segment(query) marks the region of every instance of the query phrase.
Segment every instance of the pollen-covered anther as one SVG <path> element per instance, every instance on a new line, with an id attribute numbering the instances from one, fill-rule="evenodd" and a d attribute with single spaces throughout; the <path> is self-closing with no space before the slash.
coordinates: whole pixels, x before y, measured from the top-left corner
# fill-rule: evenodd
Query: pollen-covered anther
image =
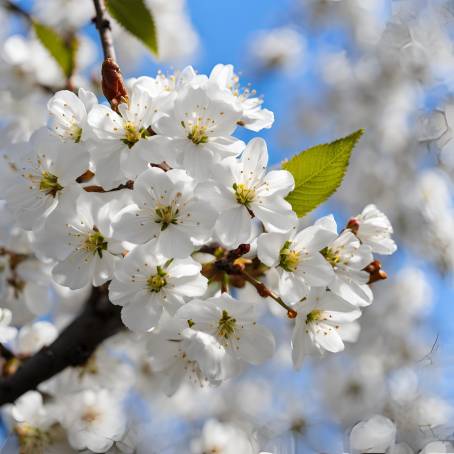
<path id="1" fill-rule="evenodd" d="M 147 281 L 147 287 L 150 291 L 151 292 L 158 293 L 162 288 L 166 286 L 167 282 L 166 277 L 166 273 L 162 268 L 158 266 L 157 269 L 157 273 L 153 275 L 150 276 Z"/>
<path id="2" fill-rule="evenodd" d="M 298 267 L 300 261 L 300 257 L 301 253 L 292 249 L 291 248 L 291 242 L 287 241 L 282 248 L 280 252 L 280 261 L 279 265 L 286 271 L 291 272 L 295 272 Z"/>
<path id="3" fill-rule="evenodd" d="M 233 188 L 235 192 L 235 196 L 236 200 L 239 204 L 245 205 L 246 207 L 251 203 L 253 202 L 256 196 L 255 190 L 247 187 L 245 184 L 239 183 L 241 184 L 234 183 Z"/>
<path id="4" fill-rule="evenodd" d="M 55 197 L 59 191 L 63 190 L 63 186 L 60 185 L 58 181 L 58 177 L 46 171 L 43 171 L 39 185 L 39 190 L 50 196 Z"/>
<path id="5" fill-rule="evenodd" d="M 208 141 L 207 130 L 207 126 L 201 125 L 200 125 L 198 121 L 197 123 L 193 125 L 188 134 L 188 139 L 192 141 L 193 143 L 197 145 L 203 143 L 207 143 Z"/>
<path id="6" fill-rule="evenodd" d="M 221 318 L 219 319 L 217 331 L 217 336 L 227 339 L 235 332 L 236 323 L 236 319 L 230 316 L 226 310 L 223 310 Z"/>
<path id="7" fill-rule="evenodd" d="M 108 244 L 103 235 L 94 227 L 92 232 L 90 233 L 85 241 L 84 245 L 87 251 L 91 252 L 93 255 L 98 254 L 99 257 L 102 258 L 103 251 L 107 251 Z"/>

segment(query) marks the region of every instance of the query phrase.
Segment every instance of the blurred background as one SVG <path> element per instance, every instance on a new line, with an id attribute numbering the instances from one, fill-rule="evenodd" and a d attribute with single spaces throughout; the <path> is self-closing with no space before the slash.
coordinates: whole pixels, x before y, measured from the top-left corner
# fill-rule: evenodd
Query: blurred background
<path id="1" fill-rule="evenodd" d="M 348 431 L 355 423 L 376 413 L 392 418 L 398 429 L 398 438 L 417 452 L 430 440 L 451 439 L 454 431 L 452 374 L 454 370 L 454 318 L 453 314 L 454 228 L 453 182 L 454 170 L 454 3 L 450 0 L 247 0 L 214 1 L 198 0 L 146 0 L 156 19 L 160 48 L 160 59 L 156 59 L 137 41 L 115 25 L 113 31 L 120 65 L 126 77 L 172 73 L 190 63 L 199 72 L 208 74 L 216 63 L 233 64 L 243 89 L 253 91 L 264 98 L 264 106 L 275 113 L 274 127 L 259 134 L 267 140 L 273 165 L 312 145 L 333 140 L 363 127 L 366 131 L 353 155 L 351 165 L 340 191 L 310 218 L 333 212 L 340 226 L 371 202 L 390 217 L 400 251 L 382 263 L 390 278 L 374 289 L 376 296 L 373 305 L 365 310 L 359 340 L 342 354 L 307 362 L 300 371 L 292 371 L 288 342 L 290 327 L 280 323 L 280 346 L 274 360 L 217 389 L 182 389 L 171 399 L 155 395 L 147 404 L 131 398 L 131 411 L 136 412 L 155 453 L 177 452 L 210 419 L 260 428 L 259 435 L 269 440 L 269 452 L 342 452 Z M 44 87 L 62 87 L 64 82 L 58 68 L 30 32 L 21 16 L 4 8 L 0 10 L 0 121 L 3 149 L 8 143 L 27 139 L 33 129 L 45 124 L 48 93 Z M 97 89 L 101 56 L 97 33 L 90 21 L 93 15 L 91 0 L 40 0 L 15 2 L 42 21 L 65 31 L 74 29 L 81 36 L 75 85 Z M 249 140 L 255 133 L 241 130 L 242 138 Z"/>

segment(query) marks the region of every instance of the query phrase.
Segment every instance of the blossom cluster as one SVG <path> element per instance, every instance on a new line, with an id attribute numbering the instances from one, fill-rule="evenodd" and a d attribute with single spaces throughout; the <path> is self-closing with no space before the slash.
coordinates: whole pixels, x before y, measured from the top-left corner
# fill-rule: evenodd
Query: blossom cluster
<path id="1" fill-rule="evenodd" d="M 63 327 L 66 312 L 77 311 L 92 286 L 107 288 L 110 302 L 121 307 L 122 323 L 135 335 L 161 389 L 171 396 L 185 382 L 216 385 L 239 374 L 248 365 L 258 365 L 272 358 L 277 344 L 272 330 L 262 322 L 269 303 L 295 321 L 291 343 L 294 367 L 299 368 L 309 355 L 344 350 L 344 342 L 356 341 L 362 309 L 374 301 L 369 283 L 384 277 L 373 254 L 392 254 L 396 248 L 388 218 L 373 205 L 369 205 L 339 232 L 333 216 L 325 216 L 305 228 L 285 198 L 295 188 L 292 174 L 285 170 L 268 170 L 268 150 L 264 139 L 254 138 L 246 144 L 233 135 L 240 126 L 255 132 L 271 127 L 275 117 L 252 91 L 242 89 L 231 65 L 217 65 L 208 76 L 198 74 L 190 67 L 172 76 L 141 77 L 127 81 L 128 93 L 119 105 L 101 105 L 94 94 L 81 88 L 77 94 L 60 90 L 48 101 L 49 125 L 34 132 L 28 142 L 19 142 L 5 149 L 1 183 L 5 212 L 10 214 L 2 233 L 0 337 L 2 342 L 11 341 L 16 353 L 31 354 L 54 340 L 58 330 L 46 321 L 27 325 L 33 318 L 50 312 L 49 290 L 67 301 L 74 300 L 74 308 L 57 307 Z M 106 388 L 101 351 L 78 371 L 67 371 L 42 385 L 45 392 L 54 396 L 56 409 L 47 417 L 36 421 L 43 403 L 38 393 L 28 393 L 12 408 L 12 420 L 22 427 L 25 439 L 43 442 L 43 433 L 52 438 L 56 422 L 67 430 L 71 447 L 103 452 L 130 435 L 115 393 L 123 386 L 120 382 Z M 26 323 L 18 335 L 12 324 Z M 76 409 L 70 416 L 64 412 L 66 404 Z"/>

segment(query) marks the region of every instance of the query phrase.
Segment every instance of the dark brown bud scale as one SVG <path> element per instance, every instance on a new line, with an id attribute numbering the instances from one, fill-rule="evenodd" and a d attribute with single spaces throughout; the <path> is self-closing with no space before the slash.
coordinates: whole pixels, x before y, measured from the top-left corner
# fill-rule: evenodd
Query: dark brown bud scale
<path id="1" fill-rule="evenodd" d="M 102 68 L 102 87 L 103 93 L 111 105 L 112 109 L 116 111 L 120 103 L 128 102 L 128 93 L 119 66 L 111 58 L 107 58 L 103 63 Z"/>

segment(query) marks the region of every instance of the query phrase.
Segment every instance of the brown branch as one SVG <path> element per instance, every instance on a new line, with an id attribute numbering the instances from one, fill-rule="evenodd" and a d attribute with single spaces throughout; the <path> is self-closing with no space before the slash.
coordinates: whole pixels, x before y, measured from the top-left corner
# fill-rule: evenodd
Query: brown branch
<path id="1" fill-rule="evenodd" d="M 106 339 L 119 332 L 123 327 L 120 315 L 121 308 L 110 303 L 107 296 L 107 291 L 105 287 L 98 287 L 93 289 L 82 313 L 68 326 L 64 329 L 56 340 L 49 346 L 44 348 L 23 362 L 14 374 L 0 380 L 0 405 L 13 402 L 24 393 L 37 388 L 39 384 L 59 373 L 68 367 L 74 367 L 84 364 L 97 347 Z"/>
<path id="2" fill-rule="evenodd" d="M 110 59 L 115 62 L 116 58 L 110 25 L 105 7 L 104 0 L 93 0 L 94 5 L 96 13 L 96 15 L 93 20 L 99 33 L 104 55 L 104 60 Z"/>
<path id="3" fill-rule="evenodd" d="M 2 3 L 4 7 L 7 11 L 11 12 L 21 17 L 31 24 L 32 22 L 32 18 L 29 12 L 24 9 L 18 5 L 9 0 L 2 0 Z"/>

